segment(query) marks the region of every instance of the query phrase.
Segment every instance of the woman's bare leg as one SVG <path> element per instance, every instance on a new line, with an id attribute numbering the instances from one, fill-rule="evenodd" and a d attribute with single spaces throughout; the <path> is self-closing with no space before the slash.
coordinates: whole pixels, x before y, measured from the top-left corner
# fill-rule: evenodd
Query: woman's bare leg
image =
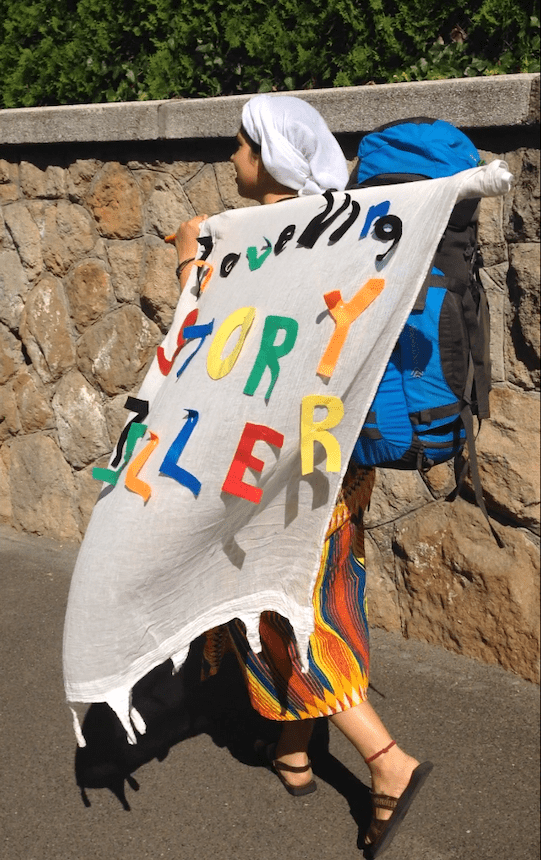
<path id="1" fill-rule="evenodd" d="M 314 719 L 287 721 L 283 723 L 281 735 L 276 748 L 276 758 L 285 764 L 296 767 L 305 767 L 308 762 L 308 746 L 314 726 Z M 312 772 L 309 767 L 305 772 L 299 774 L 291 772 L 283 773 L 289 784 L 296 786 L 304 785 L 312 779 Z"/>
<path id="2" fill-rule="evenodd" d="M 350 741 L 366 761 L 391 744 L 393 740 L 379 717 L 367 700 L 355 707 L 334 715 L 329 718 L 333 723 Z M 395 744 L 390 749 L 367 764 L 371 773 L 373 792 L 398 798 L 407 786 L 413 771 L 419 763 L 416 759 L 408 755 Z M 383 819 L 390 818 L 391 812 L 384 809 L 376 809 L 376 816 Z"/>

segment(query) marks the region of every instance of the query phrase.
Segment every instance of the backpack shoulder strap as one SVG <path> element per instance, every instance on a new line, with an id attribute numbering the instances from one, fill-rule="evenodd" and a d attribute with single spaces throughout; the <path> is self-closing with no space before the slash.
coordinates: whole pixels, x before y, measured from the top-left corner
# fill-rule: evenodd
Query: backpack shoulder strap
<path id="1" fill-rule="evenodd" d="M 456 485 L 452 492 L 447 496 L 447 501 L 453 501 L 457 496 L 469 470 L 476 501 L 486 520 L 491 532 L 500 548 L 504 548 L 504 542 L 491 523 L 483 496 L 479 472 L 472 412 L 470 405 L 466 403 L 460 413 L 465 430 L 468 447 L 468 458 L 465 462 L 462 457 L 462 469 L 459 471 L 459 458 L 455 458 L 455 471 Z"/>

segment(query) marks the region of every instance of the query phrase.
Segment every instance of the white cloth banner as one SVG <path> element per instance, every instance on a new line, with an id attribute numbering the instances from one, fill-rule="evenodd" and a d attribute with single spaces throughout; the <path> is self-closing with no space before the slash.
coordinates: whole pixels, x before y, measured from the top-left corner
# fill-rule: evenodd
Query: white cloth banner
<path id="1" fill-rule="evenodd" d="M 184 661 L 190 642 L 206 630 L 237 617 L 245 623 L 250 644 L 257 651 L 260 612 L 273 609 L 290 619 L 304 660 L 313 623 L 311 599 L 324 536 L 351 452 L 392 350 L 410 312 L 456 200 L 488 192 L 485 167 L 443 179 L 302 198 L 270 206 L 231 211 L 212 217 L 202 225 L 205 265 L 195 269 L 176 310 L 174 321 L 143 384 L 137 400 L 147 403 L 118 445 L 77 560 L 70 592 L 64 636 L 64 674 L 68 701 L 75 703 L 106 701 L 117 712 L 133 742 L 138 715 L 130 711 L 130 689 L 153 667 L 171 658 L 176 668 Z"/>

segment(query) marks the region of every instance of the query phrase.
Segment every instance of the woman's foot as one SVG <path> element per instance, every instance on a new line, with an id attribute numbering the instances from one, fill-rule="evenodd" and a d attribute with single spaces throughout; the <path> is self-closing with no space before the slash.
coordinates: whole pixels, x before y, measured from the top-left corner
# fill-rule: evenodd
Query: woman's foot
<path id="1" fill-rule="evenodd" d="M 395 745 L 387 752 L 369 764 L 372 780 L 372 794 L 386 795 L 397 799 L 407 787 L 413 772 L 419 763 L 416 759 L 408 755 Z M 389 810 L 379 808 L 376 813 L 376 818 L 387 819 L 393 813 Z"/>
<path id="2" fill-rule="evenodd" d="M 308 748 L 314 725 L 314 719 L 285 721 L 282 726 L 280 737 L 273 756 L 275 769 L 284 784 L 293 788 L 302 788 L 312 785 L 311 791 L 315 790 L 316 784 L 313 780 L 311 766 L 308 754 Z"/>
<path id="3" fill-rule="evenodd" d="M 269 765 L 279 778 L 288 792 L 295 796 L 302 796 L 316 791 L 317 785 L 312 775 L 311 764 L 306 753 L 283 754 L 279 757 L 277 753 L 278 744 L 269 744 L 261 740 L 255 743 L 254 748 L 257 754 Z"/>
<path id="4" fill-rule="evenodd" d="M 283 781 L 287 775 L 287 783 L 293 787 L 303 787 L 313 782 L 313 776 L 310 761 L 306 752 L 299 752 L 287 754 L 282 754 L 277 743 L 274 762 L 273 763 L 275 768 L 280 771 Z"/>
<path id="5" fill-rule="evenodd" d="M 369 765 L 372 776 L 372 795 L 373 805 L 371 822 L 365 840 L 368 858 L 378 857 L 390 844 L 398 827 L 405 816 L 413 800 L 431 771 L 433 765 L 429 762 L 421 763 L 404 753 L 399 747 L 394 747 Z"/>
<path id="6" fill-rule="evenodd" d="M 374 858 L 380 855 L 389 845 L 415 797 L 432 769 L 430 761 L 419 765 L 416 759 L 403 752 L 396 744 L 369 702 L 365 701 L 352 708 L 329 717 L 336 726 L 353 744 L 370 768 L 372 779 L 373 814 L 370 827 L 365 838 L 367 857 Z"/>

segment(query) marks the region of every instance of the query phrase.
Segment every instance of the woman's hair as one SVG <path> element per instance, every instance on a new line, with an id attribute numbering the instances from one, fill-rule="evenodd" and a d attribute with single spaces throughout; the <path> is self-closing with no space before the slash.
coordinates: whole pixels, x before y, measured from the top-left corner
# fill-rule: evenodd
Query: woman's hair
<path id="1" fill-rule="evenodd" d="M 250 136 L 246 130 L 243 124 L 241 123 L 240 132 L 247 142 L 254 155 L 259 156 L 261 155 L 262 149 L 261 145 L 257 144 Z"/>

